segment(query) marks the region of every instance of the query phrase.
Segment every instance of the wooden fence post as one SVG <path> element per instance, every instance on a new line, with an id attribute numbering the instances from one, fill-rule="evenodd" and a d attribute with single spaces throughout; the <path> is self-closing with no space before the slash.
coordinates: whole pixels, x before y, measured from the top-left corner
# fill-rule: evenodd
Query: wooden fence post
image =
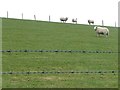
<path id="1" fill-rule="evenodd" d="M 8 10 L 7 12 L 7 19 L 8 17 Z"/>
<path id="2" fill-rule="evenodd" d="M 50 15 L 49 14 L 49 23 L 51 19 Z"/>
<path id="3" fill-rule="evenodd" d="M 23 18 L 23 12 L 22 14 L 22 20 Z"/>
<path id="4" fill-rule="evenodd" d="M 34 15 L 34 20 L 36 20 L 36 15 Z"/>
<path id="5" fill-rule="evenodd" d="M 102 19 L 102 26 L 104 26 L 104 21 Z"/>
<path id="6" fill-rule="evenodd" d="M 116 26 L 116 21 L 115 23 L 115 28 Z"/>

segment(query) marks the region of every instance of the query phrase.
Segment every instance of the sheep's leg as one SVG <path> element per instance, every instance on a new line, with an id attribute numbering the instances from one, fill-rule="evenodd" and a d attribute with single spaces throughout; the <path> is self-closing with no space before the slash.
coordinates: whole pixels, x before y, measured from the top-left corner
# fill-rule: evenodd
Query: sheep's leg
<path id="1" fill-rule="evenodd" d="M 99 35 L 100 34 L 95 35 L 98 37 Z"/>
<path id="2" fill-rule="evenodd" d="M 107 37 L 108 36 L 107 33 L 104 33 L 104 36 Z"/>
<path id="3" fill-rule="evenodd" d="M 99 35 L 98 33 L 99 37 L 101 36 L 100 32 Z"/>
<path id="4" fill-rule="evenodd" d="M 105 36 L 107 37 L 109 35 L 106 34 Z"/>
<path id="5" fill-rule="evenodd" d="M 107 37 L 107 35 L 104 36 Z"/>

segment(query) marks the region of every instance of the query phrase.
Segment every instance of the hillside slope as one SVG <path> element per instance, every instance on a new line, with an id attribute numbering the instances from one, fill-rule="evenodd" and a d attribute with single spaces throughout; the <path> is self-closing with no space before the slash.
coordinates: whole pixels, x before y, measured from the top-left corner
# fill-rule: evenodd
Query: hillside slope
<path id="1" fill-rule="evenodd" d="M 117 74 L 118 66 L 118 53 L 90 53 L 68 52 L 3 52 L 2 55 L 2 72 L 6 72 L 7 73 L 2 75 L 2 82 L 3 88 L 117 88 L 118 86 L 118 72 Z M 3 19 L 2 42 L 2 43 L 3 50 L 73 50 L 102 51 L 118 51 L 118 31 L 116 28 L 112 27 L 108 27 L 110 31 L 110 36 L 106 37 L 102 36 L 100 37 L 96 37 L 96 34 L 94 30 L 93 31 L 93 26 L 76 24 L 58 23 L 38 21 L 25 20 L 9 19 Z M 32 73 L 30 72 L 38 72 L 36 73 L 30 74 Z M 64 72 L 72 72 L 70 73 L 62 73 Z M 20 74 L 14 74 L 18 72 Z M 43 73 L 37 73 L 39 72 L 45 72 Z M 60 73 L 55 73 L 55 72 L 59 72 Z M 80 72 L 82 73 L 77 73 Z"/>
<path id="2" fill-rule="evenodd" d="M 47 50 L 51 49 L 55 50 L 53 49 L 72 50 L 79 50 L 83 49 L 88 50 L 111 50 L 115 51 L 119 48 L 117 48 L 118 42 L 118 33 L 116 29 L 117 28 L 110 28 L 109 26 L 110 31 L 110 35 L 108 38 L 102 37 L 96 37 L 96 34 L 94 30 L 93 29 L 94 26 L 84 25 L 67 24 L 59 23 L 53 23 L 38 21 L 33 21 L 10 19 L 3 19 L 3 49 L 11 49 L 16 50 L 25 49 L 29 49 L 33 50 L 38 49 L 47 49 Z"/>

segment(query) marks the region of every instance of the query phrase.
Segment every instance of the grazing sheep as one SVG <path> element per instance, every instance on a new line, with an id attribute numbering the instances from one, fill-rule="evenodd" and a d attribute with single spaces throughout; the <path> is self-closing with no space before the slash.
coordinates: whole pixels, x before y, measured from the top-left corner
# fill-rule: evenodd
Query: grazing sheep
<path id="1" fill-rule="evenodd" d="M 77 25 L 77 17 L 76 19 L 72 19 L 73 24 L 75 22 Z"/>
<path id="2" fill-rule="evenodd" d="M 94 20 L 88 20 L 89 26 L 91 23 L 94 24 Z"/>
<path id="3" fill-rule="evenodd" d="M 64 18 L 65 17 L 61 17 L 60 20 L 61 21 L 64 23 L 65 22 L 68 20 L 68 17 Z"/>
<path id="4" fill-rule="evenodd" d="M 109 34 L 109 29 L 105 27 L 99 27 L 95 26 L 94 29 L 96 32 L 97 36 L 100 36 L 100 34 L 105 35 L 107 37 Z"/>

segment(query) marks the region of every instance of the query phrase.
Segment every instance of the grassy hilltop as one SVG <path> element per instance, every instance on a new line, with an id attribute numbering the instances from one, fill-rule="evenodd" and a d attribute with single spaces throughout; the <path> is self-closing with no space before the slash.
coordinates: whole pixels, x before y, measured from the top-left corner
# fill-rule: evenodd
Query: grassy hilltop
<path id="1" fill-rule="evenodd" d="M 2 46 L 3 50 L 76 50 L 107 51 L 118 51 L 118 32 L 117 28 L 112 27 L 108 27 L 110 31 L 110 35 L 107 38 L 103 36 L 99 37 L 97 37 L 92 25 L 70 24 L 64 23 L 58 23 L 39 21 L 24 20 L 10 19 L 2 19 L 2 29 L 3 27 L 2 34 L 2 41 L 3 39 Z M 15 72 L 38 71 L 89 71 L 93 70 L 97 71 L 102 70 L 102 71 L 107 70 L 118 70 L 118 54 L 116 53 L 69 53 L 61 52 L 57 53 L 51 52 L 42 52 L 44 53 L 36 52 L 14 52 L 8 53 L 10 52 L 4 52 L 3 55 L 3 72 L 8 72 L 10 71 Z M 77 74 L 72 73 L 68 74 L 44 74 L 18 75 L 13 74 L 9 75 L 3 75 L 3 87 L 6 88 L 15 88 L 13 87 L 20 88 L 34 88 L 32 87 L 40 88 L 44 88 L 48 87 L 55 88 L 62 88 L 60 87 L 67 88 L 100 88 L 102 87 L 107 88 L 111 87 L 113 88 L 118 87 L 118 75 L 116 74 L 108 73 L 101 75 L 103 74 L 94 74 L 96 73 L 88 74 L 79 73 Z"/>

